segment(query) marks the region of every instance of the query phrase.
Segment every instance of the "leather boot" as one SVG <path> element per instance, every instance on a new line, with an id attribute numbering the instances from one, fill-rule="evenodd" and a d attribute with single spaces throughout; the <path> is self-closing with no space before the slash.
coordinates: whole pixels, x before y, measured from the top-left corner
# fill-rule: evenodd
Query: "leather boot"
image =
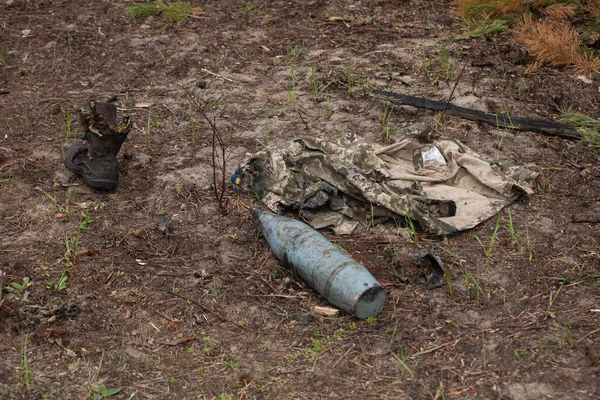
<path id="1" fill-rule="evenodd" d="M 96 189 L 111 190 L 117 188 L 119 175 L 117 155 L 132 126 L 130 118 L 125 116 L 120 124 L 116 125 L 116 116 L 117 108 L 114 103 L 103 103 L 90 101 L 90 114 L 80 114 L 81 121 L 84 126 L 84 144 L 78 143 L 72 145 L 67 149 L 64 164 L 66 168 L 77 175 L 88 185 Z"/>

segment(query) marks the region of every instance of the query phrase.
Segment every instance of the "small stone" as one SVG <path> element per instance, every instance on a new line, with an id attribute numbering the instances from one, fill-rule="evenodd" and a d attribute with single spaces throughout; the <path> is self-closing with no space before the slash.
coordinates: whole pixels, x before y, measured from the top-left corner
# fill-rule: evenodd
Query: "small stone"
<path id="1" fill-rule="evenodd" d="M 70 173 L 65 172 L 61 171 L 57 171 L 55 174 L 55 184 L 59 186 L 62 185 L 67 185 L 73 175 Z"/>
<path id="2" fill-rule="evenodd" d="M 587 84 L 592 84 L 593 82 L 593 80 L 584 75 L 579 75 L 575 77 L 576 79 L 581 81 Z"/>
<path id="3" fill-rule="evenodd" d="M 327 307 L 315 306 L 313 310 L 315 314 L 319 315 L 328 316 L 335 316 L 339 314 L 339 310 L 335 308 Z"/>

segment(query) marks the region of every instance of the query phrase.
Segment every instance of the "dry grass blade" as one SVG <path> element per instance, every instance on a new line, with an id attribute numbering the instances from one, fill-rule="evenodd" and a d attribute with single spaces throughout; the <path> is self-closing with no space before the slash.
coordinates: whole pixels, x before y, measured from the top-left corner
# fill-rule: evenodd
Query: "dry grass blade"
<path id="1" fill-rule="evenodd" d="M 524 0 L 458 0 L 456 4 L 456 11 L 461 15 L 468 18 L 484 17 L 492 19 L 509 14 L 513 14 L 522 9 L 525 2 Z"/>
<path id="2" fill-rule="evenodd" d="M 571 26 L 561 22 L 539 21 L 534 21 L 531 14 L 527 14 L 519 24 L 514 28 L 514 37 L 516 42 L 526 47 L 532 55 L 542 62 L 548 62 L 558 66 L 572 65 L 575 57 L 575 49 L 579 44 L 579 38 L 577 32 Z"/>
<path id="3" fill-rule="evenodd" d="M 585 2 L 584 6 L 596 19 L 600 19 L 600 0 L 593 0 L 589 2 Z"/>
<path id="4" fill-rule="evenodd" d="M 586 52 L 576 52 L 574 56 L 574 60 L 573 62 L 576 72 L 583 73 L 587 73 L 596 72 L 600 71 L 600 58 L 596 55 Z"/>
<path id="5" fill-rule="evenodd" d="M 557 3 L 558 4 L 553 4 L 541 9 L 541 13 L 546 16 L 553 20 L 567 20 L 576 16 L 576 9 L 574 5 Z"/>
<path id="6" fill-rule="evenodd" d="M 595 51 L 582 46 L 582 40 L 589 46 L 596 42 L 600 36 L 600 0 L 591 0 L 585 4 L 570 2 L 557 3 L 550 0 L 456 0 L 455 11 L 460 15 L 460 24 L 467 29 L 467 36 L 477 36 L 502 32 L 513 26 L 514 41 L 526 47 L 538 62 L 547 63 L 560 67 L 573 66 L 576 72 L 585 73 L 600 72 L 600 58 Z M 594 18 L 595 22 L 586 27 L 581 37 L 572 24 L 575 18 L 589 12 Z M 482 31 L 482 26 L 486 26 L 486 31 Z M 527 72 L 532 73 L 535 68 Z"/>
<path id="7" fill-rule="evenodd" d="M 524 75 L 532 75 L 539 74 L 541 71 L 542 66 L 542 62 L 538 60 L 535 60 L 535 61 L 527 66 L 524 71 Z"/>
<path id="8" fill-rule="evenodd" d="M 520 44 L 526 47 L 531 54 L 540 62 L 547 62 L 557 66 L 573 66 L 577 72 L 586 73 L 596 72 L 600 71 L 600 57 L 587 51 L 580 46 L 580 39 L 578 33 L 572 26 L 565 22 L 561 21 L 534 21 L 531 14 L 527 14 L 517 26 L 513 30 L 515 41 Z"/>

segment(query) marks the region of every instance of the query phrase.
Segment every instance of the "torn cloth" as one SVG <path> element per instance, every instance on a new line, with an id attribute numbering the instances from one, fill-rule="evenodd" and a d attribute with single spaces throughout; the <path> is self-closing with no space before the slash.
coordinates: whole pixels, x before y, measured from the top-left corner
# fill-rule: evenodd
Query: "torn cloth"
<path id="1" fill-rule="evenodd" d="M 518 167 L 508 167 L 489 163 L 454 139 L 438 136 L 429 126 L 418 124 L 409 128 L 399 142 L 386 147 L 352 136 L 332 141 L 311 137 L 296 138 L 287 148 L 270 146 L 244 160 L 240 166 L 244 173 L 242 184 L 256 193 L 264 204 L 275 212 L 299 210 L 314 228 L 332 227 L 337 234 L 351 234 L 361 225 L 366 227 L 380 217 L 394 218 L 406 217 L 419 222 L 423 228 L 433 233 L 447 234 L 471 228 L 494 215 L 524 192 L 530 194 L 537 173 Z"/>

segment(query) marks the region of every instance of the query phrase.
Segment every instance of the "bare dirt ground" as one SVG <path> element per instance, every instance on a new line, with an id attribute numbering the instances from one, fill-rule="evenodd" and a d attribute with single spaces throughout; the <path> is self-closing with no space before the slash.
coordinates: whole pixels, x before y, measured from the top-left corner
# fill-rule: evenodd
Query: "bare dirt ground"
<path id="1" fill-rule="evenodd" d="M 453 24 L 452 4 L 447 1 L 233 1 L 194 2 L 203 14 L 176 24 L 158 15 L 134 22 L 124 11 L 133 1 L 3 1 L 0 5 L 0 88 L 10 91 L 0 97 L 0 267 L 6 275 L 4 287 L 31 279 L 25 290 L 4 291 L 0 312 L 0 399 L 164 398 L 246 398 L 581 399 L 600 398 L 600 297 L 599 152 L 584 144 L 527 132 L 503 131 L 452 117 L 444 130 L 490 160 L 511 161 L 539 172 L 535 192 L 471 231 L 445 238 L 421 235 L 417 243 L 397 237 L 399 252 L 410 266 L 413 252 L 436 240 L 447 267 L 446 285 L 431 291 L 422 280 L 408 285 L 396 277 L 389 261 L 389 242 L 367 235 L 340 238 L 327 234 L 370 270 L 388 292 L 385 308 L 375 319 L 361 321 L 347 315 L 325 317 L 313 314 L 313 307 L 327 302 L 292 276 L 276 259 L 258 233 L 247 208 L 254 199 L 228 188 L 226 213 L 222 213 L 211 191 L 211 131 L 196 107 L 200 103 L 228 137 L 231 173 L 242 155 L 303 134 L 331 138 L 350 132 L 381 142 L 384 102 L 373 97 L 370 89 L 377 88 L 447 100 L 461 61 L 468 64 L 453 101 L 487 111 L 549 119 L 557 117 L 556 105 L 568 104 L 595 118 L 599 117 L 599 77 L 582 79 L 569 71 L 545 67 L 537 75 L 523 75 L 528 56 L 503 34 L 480 41 L 470 61 L 465 60 L 476 40 L 450 38 L 461 33 Z M 122 114 L 130 114 L 136 124 L 121 152 L 121 181 L 113 193 L 93 191 L 62 167 L 64 150 L 82 133 L 76 113 L 92 99 L 105 100 L 117 94 Z M 397 139 L 403 126 L 433 118 L 421 110 L 395 106 L 390 117 L 390 141 Z M 167 217 L 170 229 L 160 224 Z"/>

